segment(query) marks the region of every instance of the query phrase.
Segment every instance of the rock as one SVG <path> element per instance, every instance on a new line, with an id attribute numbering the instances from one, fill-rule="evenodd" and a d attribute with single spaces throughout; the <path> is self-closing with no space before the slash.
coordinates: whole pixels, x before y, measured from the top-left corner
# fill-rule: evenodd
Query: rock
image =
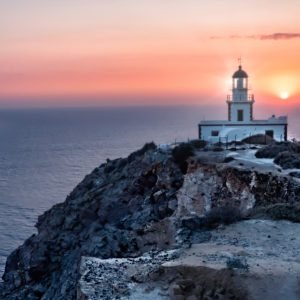
<path id="1" fill-rule="evenodd" d="M 181 185 L 183 181 L 181 171 L 169 153 L 163 153 L 157 150 L 154 144 L 150 143 L 132 154 L 126 159 L 110 160 L 85 177 L 83 181 L 71 192 L 64 203 L 58 204 L 38 218 L 37 226 L 38 234 L 28 239 L 24 245 L 10 255 L 7 261 L 4 277 L 4 283 L 0 288 L 0 299 L 13 299 L 24 293 L 28 293 L 32 286 L 40 287 L 34 292 L 46 299 L 71 299 L 75 298 L 79 262 L 82 255 L 89 255 L 105 258 L 137 255 L 152 249 L 172 247 L 173 233 L 169 221 L 160 221 L 168 218 L 177 207 L 176 191 Z M 142 232 L 148 223 L 154 228 L 153 232 Z M 152 194 L 156 194 L 156 201 L 152 201 Z M 155 230 L 159 230 L 159 234 L 154 234 Z M 161 194 L 156 193 L 161 190 Z"/>
<path id="2" fill-rule="evenodd" d="M 191 230 L 197 230 L 202 229 L 205 227 L 206 221 L 204 217 L 192 216 L 188 217 L 186 217 L 181 219 L 181 227 L 190 229 Z"/>
<path id="3" fill-rule="evenodd" d="M 185 279 L 183 280 L 179 280 L 178 279 L 177 284 L 183 292 L 185 292 L 193 290 L 195 288 L 195 284 L 193 280 L 189 279 Z"/>
<path id="4" fill-rule="evenodd" d="M 124 159 L 111 160 L 96 168 L 79 183 L 63 202 L 56 205 L 39 217 L 36 225 L 38 233 L 32 236 L 8 257 L 3 278 L 4 282 L 0 284 L 0 298 L 4 300 L 21 299 L 66 300 L 87 298 L 83 291 L 77 292 L 82 257 L 92 256 L 102 260 L 119 258 L 127 260 L 124 276 L 131 272 L 130 262 L 137 265 L 138 258 L 145 262 L 145 258 L 162 262 L 169 259 L 167 254 L 161 251 L 172 249 L 188 249 L 194 243 L 204 243 L 211 240 L 211 233 L 207 229 L 230 223 L 228 220 L 238 221 L 237 215 L 242 217 L 253 209 L 266 208 L 263 215 L 275 218 L 285 218 L 298 222 L 299 214 L 297 206 L 288 207 L 300 202 L 300 184 L 290 176 L 251 170 L 244 166 L 237 166 L 223 162 L 225 154 L 212 151 L 197 150 L 196 146 L 185 144 L 173 151 L 160 151 L 152 142 Z M 150 278 L 164 281 L 163 286 L 173 282 L 186 297 L 219 293 L 213 284 L 214 280 L 201 278 L 203 270 L 195 272 L 187 269 L 169 271 L 147 262 L 147 271 L 132 274 L 136 281 L 143 281 Z M 195 284 L 196 294 L 188 294 L 182 285 L 177 284 L 176 280 L 193 280 L 195 275 L 202 282 L 209 283 L 206 290 L 199 283 Z M 220 278 L 226 278 L 233 284 L 228 273 L 217 273 L 205 270 L 206 277 L 213 276 L 222 289 Z M 116 283 L 110 286 L 116 295 L 126 294 L 128 289 L 124 286 Z M 117 278 L 123 276 L 119 271 L 124 269 L 121 265 L 111 265 L 109 269 Z M 85 283 L 93 282 L 93 265 L 91 270 L 83 275 Z M 155 300 L 161 291 L 156 285 L 148 294 Z M 109 273 L 104 271 L 108 264 L 100 264 L 101 274 L 108 274 L 106 279 L 109 285 Z M 180 276 L 175 280 L 172 276 L 172 272 Z M 233 288 L 233 295 L 241 292 Z M 233 296 L 225 289 L 228 297 Z M 107 293 L 103 299 L 110 299 Z M 137 290 L 138 296 L 141 291 Z"/>
<path id="5" fill-rule="evenodd" d="M 279 154 L 282 152 L 289 151 L 287 152 L 294 153 L 300 153 L 300 145 L 299 143 L 289 142 L 275 142 L 258 150 L 255 155 L 258 158 L 274 158 Z"/>
<path id="6" fill-rule="evenodd" d="M 194 295 L 190 295 L 192 296 L 189 296 L 185 299 L 188 300 L 198 300 L 198 298 Z"/>
<path id="7" fill-rule="evenodd" d="M 290 172 L 289 175 L 296 178 L 300 178 L 300 172 Z"/>
<path id="8" fill-rule="evenodd" d="M 269 217 L 274 220 L 288 220 L 294 222 L 300 223 L 300 205 L 299 203 L 295 204 L 292 204 L 281 203 L 277 204 L 271 205 L 261 210 L 261 211 L 264 215 Z"/>
<path id="9" fill-rule="evenodd" d="M 275 157 L 274 162 L 275 163 L 279 165 L 284 169 L 294 169 L 292 168 L 300 169 L 300 155 L 298 152 L 297 154 L 287 151 L 285 151 L 280 153 Z"/>
<path id="10" fill-rule="evenodd" d="M 84 295 L 89 299 L 111 299 L 109 300 L 119 299 L 123 297 L 130 298 L 133 289 L 137 289 L 139 284 L 143 287 L 144 292 L 141 292 L 140 299 L 144 299 L 151 289 L 148 285 L 145 292 L 146 283 L 155 280 L 161 276 L 162 272 L 160 267 L 162 263 L 166 262 L 178 257 L 178 253 L 175 251 L 165 251 L 167 252 L 147 253 L 145 255 L 135 258 L 125 258 L 103 259 L 88 257 L 82 257 L 80 264 L 80 279 L 78 285 L 79 294 Z"/>
<path id="11" fill-rule="evenodd" d="M 236 159 L 233 158 L 235 157 L 229 156 L 227 157 L 223 160 L 224 163 L 228 163 Z"/>
<path id="12" fill-rule="evenodd" d="M 232 271 L 224 269 L 225 270 L 214 270 L 210 268 L 194 266 L 196 267 L 177 265 L 179 266 L 167 267 L 166 266 L 164 274 L 163 273 L 160 280 L 171 280 L 173 283 L 170 288 L 170 299 L 177 299 L 174 297 L 180 297 L 179 299 L 232 299 L 247 300 L 247 293 L 240 283 L 239 279 L 233 277 Z M 223 297 L 216 296 L 218 292 Z"/>

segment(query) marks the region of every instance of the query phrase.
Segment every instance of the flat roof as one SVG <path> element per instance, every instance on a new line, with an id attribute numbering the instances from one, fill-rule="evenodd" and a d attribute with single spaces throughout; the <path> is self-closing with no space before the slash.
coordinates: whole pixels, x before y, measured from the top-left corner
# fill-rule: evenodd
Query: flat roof
<path id="1" fill-rule="evenodd" d="M 217 120 L 201 121 L 199 124 L 199 125 L 204 126 L 221 125 L 226 126 L 236 126 L 255 125 L 286 125 L 288 124 L 287 119 L 286 117 L 283 117 L 279 118 L 272 118 L 265 120 L 259 120 L 245 121 L 247 122 L 241 121 L 235 121 L 221 120 Z"/>

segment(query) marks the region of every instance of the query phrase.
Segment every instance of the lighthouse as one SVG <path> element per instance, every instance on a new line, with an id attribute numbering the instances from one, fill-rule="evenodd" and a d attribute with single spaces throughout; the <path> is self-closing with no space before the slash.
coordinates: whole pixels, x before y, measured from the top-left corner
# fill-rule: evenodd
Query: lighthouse
<path id="1" fill-rule="evenodd" d="M 288 128 L 287 116 L 276 117 L 273 114 L 270 118 L 263 120 L 255 120 L 253 113 L 253 109 L 255 101 L 254 95 L 249 93 L 248 80 L 249 78 L 247 72 L 242 67 L 240 62 L 238 68 L 232 75 L 232 83 L 231 94 L 227 96 L 226 100 L 228 113 L 228 120 L 213 120 L 201 121 L 198 126 L 199 132 L 199 138 L 211 142 L 220 142 L 241 141 L 249 137 L 256 135 L 266 135 L 278 141 L 287 140 L 287 126 Z"/>
<path id="2" fill-rule="evenodd" d="M 233 74 L 232 79 L 232 94 L 227 96 L 228 112 L 228 121 L 248 122 L 253 120 L 253 111 L 254 95 L 248 95 L 248 77 L 247 73 L 243 70 L 241 65 L 239 65 L 239 69 Z"/>

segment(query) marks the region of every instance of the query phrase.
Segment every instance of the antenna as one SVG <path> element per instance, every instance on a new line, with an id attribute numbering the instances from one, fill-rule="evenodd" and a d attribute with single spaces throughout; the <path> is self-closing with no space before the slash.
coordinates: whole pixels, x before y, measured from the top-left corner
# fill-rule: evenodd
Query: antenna
<path id="1" fill-rule="evenodd" d="M 238 58 L 239 67 L 240 65 L 241 67 L 242 60 L 240 55 Z"/>

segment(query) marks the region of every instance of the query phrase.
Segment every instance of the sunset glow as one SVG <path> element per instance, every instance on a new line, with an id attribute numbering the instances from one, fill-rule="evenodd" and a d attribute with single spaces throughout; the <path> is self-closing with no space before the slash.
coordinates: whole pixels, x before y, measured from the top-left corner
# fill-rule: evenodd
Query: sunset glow
<path id="1" fill-rule="evenodd" d="M 289 93 L 286 91 L 284 91 L 280 93 L 280 98 L 284 100 L 288 99 L 289 97 Z"/>
<path id="2" fill-rule="evenodd" d="M 264 105 L 279 98 L 286 99 L 291 95 L 291 105 L 299 105 L 300 83 L 300 30 L 299 18 L 300 4 L 298 0 L 283 1 L 257 0 L 246 3 L 238 0 L 219 1 L 215 0 L 205 2 L 193 0 L 185 1 L 134 0 L 130 1 L 99 1 L 93 0 L 86 2 L 74 0 L 50 1 L 20 0 L 16 6 L 15 1 L 5 1 L 0 4 L 0 103 L 25 99 L 63 99 L 67 103 L 72 103 L 75 94 L 82 99 L 92 97 L 95 104 L 101 104 L 104 98 L 140 97 L 140 104 L 161 104 L 160 96 L 178 95 L 176 103 L 197 103 L 197 97 L 201 103 L 211 103 L 211 99 L 219 99 L 223 101 L 230 88 L 230 79 L 238 64 L 237 60 L 241 55 L 243 66 L 249 75 L 252 90 Z M 144 95 L 153 96 L 151 101 L 142 99 Z"/>

